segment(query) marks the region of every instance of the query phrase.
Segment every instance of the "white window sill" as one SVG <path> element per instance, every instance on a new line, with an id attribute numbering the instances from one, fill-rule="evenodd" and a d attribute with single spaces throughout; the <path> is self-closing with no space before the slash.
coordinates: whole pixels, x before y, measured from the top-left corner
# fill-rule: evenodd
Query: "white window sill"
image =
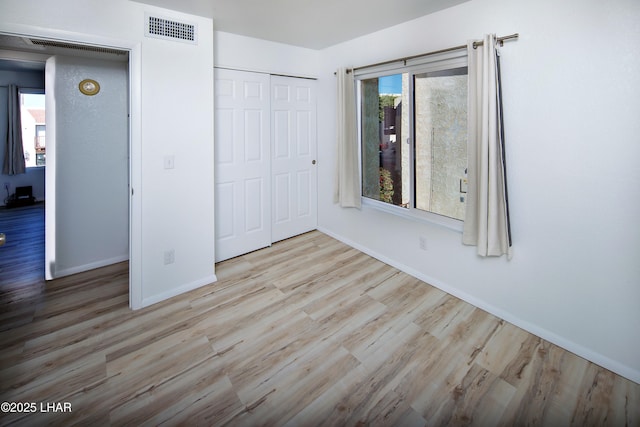
<path id="1" fill-rule="evenodd" d="M 373 209 L 395 215 L 403 218 L 422 223 L 431 225 L 435 225 L 462 233 L 463 229 L 463 221 L 440 215 L 415 209 L 410 209 L 397 206 L 364 197 L 362 197 L 362 205 L 363 209 Z"/>

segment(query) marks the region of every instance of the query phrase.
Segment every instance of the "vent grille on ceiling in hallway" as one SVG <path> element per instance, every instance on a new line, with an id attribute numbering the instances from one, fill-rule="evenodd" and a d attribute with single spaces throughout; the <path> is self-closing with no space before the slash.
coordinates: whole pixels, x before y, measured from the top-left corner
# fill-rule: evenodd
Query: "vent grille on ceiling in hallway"
<path id="1" fill-rule="evenodd" d="M 195 25 L 152 16 L 147 16 L 148 23 L 147 34 L 150 37 L 155 37 L 182 41 L 197 44 L 197 33 Z"/>
<path id="2" fill-rule="evenodd" d="M 34 45 L 48 47 L 53 47 L 77 50 L 91 52 L 104 53 L 118 55 L 126 55 L 127 51 L 96 46 L 74 44 L 72 43 L 49 40 L 33 39 L 29 39 L 29 42 Z"/>

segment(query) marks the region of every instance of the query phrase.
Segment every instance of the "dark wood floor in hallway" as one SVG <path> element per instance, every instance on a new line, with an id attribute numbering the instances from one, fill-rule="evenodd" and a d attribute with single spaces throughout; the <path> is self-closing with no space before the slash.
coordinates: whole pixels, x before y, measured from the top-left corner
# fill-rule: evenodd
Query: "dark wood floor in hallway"
<path id="1" fill-rule="evenodd" d="M 23 425 L 161 425 L 304 426 L 321 425 L 422 426 L 445 425 L 640 426 L 640 386 L 591 363 L 316 231 L 216 265 L 217 282 L 136 312 L 128 310 L 128 265 L 123 263 L 41 284 L 41 293 L 23 299 L 0 295 L 2 328 L 0 335 L 0 401 L 70 403 L 71 413 L 0 413 L 0 424 Z"/>
<path id="2" fill-rule="evenodd" d="M 43 202 L 32 205 L 8 209 L 0 207 L 0 231 L 6 235 L 6 244 L 0 247 L 0 288 L 3 294 L 3 298 L 22 299 L 37 295 L 42 291 L 42 287 L 44 275 L 45 251 L 45 206 Z"/>

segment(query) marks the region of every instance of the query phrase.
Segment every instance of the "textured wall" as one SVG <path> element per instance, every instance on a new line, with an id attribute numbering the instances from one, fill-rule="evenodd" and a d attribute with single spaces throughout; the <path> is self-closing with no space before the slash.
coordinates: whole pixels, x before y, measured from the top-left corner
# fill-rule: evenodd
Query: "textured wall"
<path id="1" fill-rule="evenodd" d="M 49 196 L 55 198 L 55 256 L 47 261 L 53 277 L 66 275 L 127 259 L 129 254 L 128 237 L 129 216 L 128 173 L 128 92 L 127 63 L 93 59 L 55 56 L 47 60 L 47 72 L 48 97 L 56 100 L 50 105 L 48 100 L 47 120 L 50 124 L 49 128 L 47 176 L 47 191 L 52 190 Z M 93 96 L 83 95 L 77 85 L 85 78 L 91 78 L 99 82 L 101 89 L 99 93 Z"/>
<path id="2" fill-rule="evenodd" d="M 417 76 L 415 83 L 416 148 L 416 192 L 417 208 L 459 219 L 464 219 L 464 204 L 460 199 L 460 181 L 467 166 L 467 76 L 455 76 L 424 78 Z"/>
<path id="3" fill-rule="evenodd" d="M 363 142 L 362 163 L 363 195 L 376 200 L 380 199 L 379 149 L 380 141 L 379 118 L 379 108 L 378 79 L 368 79 L 362 81 L 361 91 L 362 89 L 362 138 Z"/>

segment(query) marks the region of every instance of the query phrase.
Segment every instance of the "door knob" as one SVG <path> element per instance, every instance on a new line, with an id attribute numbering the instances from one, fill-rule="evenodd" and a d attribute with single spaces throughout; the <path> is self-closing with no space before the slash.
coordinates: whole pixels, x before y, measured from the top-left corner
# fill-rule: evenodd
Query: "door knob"
<path id="1" fill-rule="evenodd" d="M 312 165 L 315 165 L 316 164 L 316 160 L 312 160 Z"/>

